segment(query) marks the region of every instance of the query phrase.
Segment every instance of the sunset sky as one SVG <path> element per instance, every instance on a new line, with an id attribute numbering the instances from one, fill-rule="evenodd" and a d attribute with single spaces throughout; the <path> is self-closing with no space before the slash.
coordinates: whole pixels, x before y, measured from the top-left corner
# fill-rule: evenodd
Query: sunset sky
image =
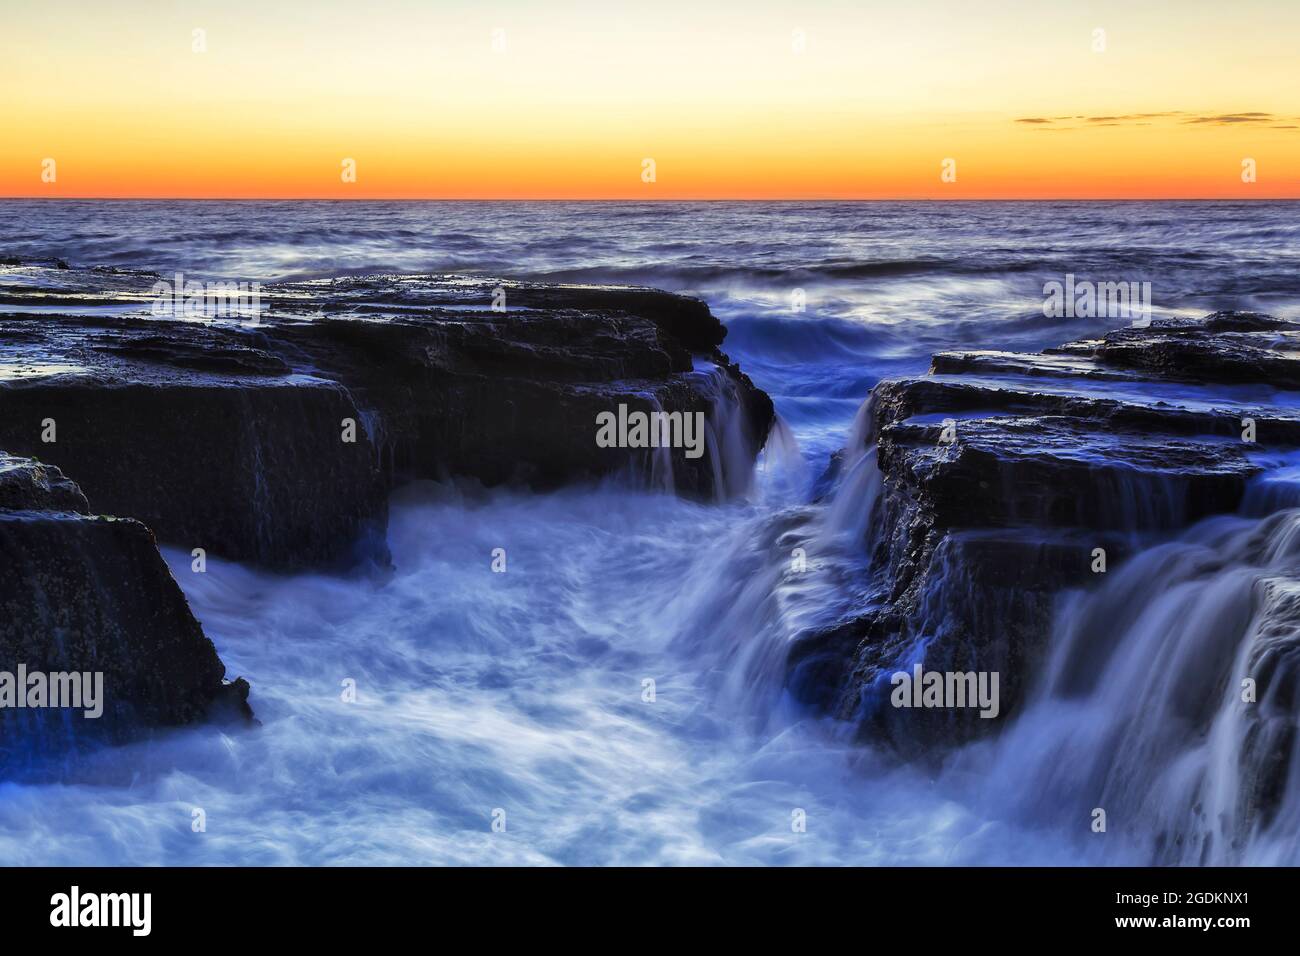
<path id="1" fill-rule="evenodd" d="M 97 2 L 0 0 L 0 82 L 4 106 L 0 153 L 0 196 L 107 197 L 544 198 L 1300 198 L 1300 2 L 1289 0 L 1075 2 L 944 0 L 874 2 L 687 0 L 522 3 L 460 0 Z M 956 182 L 941 181 L 944 159 L 955 160 Z M 355 160 L 356 182 L 343 182 L 343 160 Z M 655 182 L 642 182 L 644 159 L 655 162 Z M 1241 179 L 1246 159 L 1254 160 L 1256 182 Z M 55 181 L 42 180 L 51 158 Z"/>

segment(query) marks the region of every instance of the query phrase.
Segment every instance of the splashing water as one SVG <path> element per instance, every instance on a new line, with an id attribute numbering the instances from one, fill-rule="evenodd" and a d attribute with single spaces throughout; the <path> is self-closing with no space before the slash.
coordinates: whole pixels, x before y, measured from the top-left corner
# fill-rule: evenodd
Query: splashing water
<path id="1" fill-rule="evenodd" d="M 1050 825 L 1072 815 L 1082 829 L 1098 807 L 1106 812 L 1108 840 L 1097 839 L 1091 857 L 1103 857 L 1100 846 L 1122 843 L 1132 861 L 1181 864 L 1295 864 L 1300 855 L 1300 762 L 1297 758 L 1296 697 L 1300 641 L 1300 511 L 1286 511 L 1259 521 L 1230 518 L 1210 519 L 1178 540 L 1139 554 L 1097 592 L 1070 600 L 1060 613 L 1053 649 L 1040 689 L 1013 726 L 989 745 L 973 748 L 955 761 L 954 772 L 980 776 L 979 796 L 988 811 L 1029 824 Z"/>
<path id="2" fill-rule="evenodd" d="M 706 506 L 671 497 L 671 463 L 648 461 L 649 489 L 604 485 L 541 496 L 417 486 L 395 497 L 389 534 L 396 570 L 383 577 L 276 576 L 210 558 L 207 574 L 192 574 L 184 551 L 165 555 L 231 674 L 249 678 L 260 730 L 232 733 L 203 725 L 60 765 L 56 778 L 0 782 L 0 858 L 15 864 L 850 863 L 1300 862 L 1293 701 L 1296 516 L 1263 515 L 1300 500 L 1283 475 L 1252 490 L 1253 519 L 1219 519 L 1134 558 L 1098 592 L 1065 601 L 1036 693 L 1000 737 L 961 749 L 939 771 L 901 766 L 849 737 L 851 727 L 809 718 L 784 692 L 785 655 L 800 633 L 848 614 L 862 593 L 866 548 L 883 490 L 863 395 L 884 375 L 924 371 L 930 353 L 944 348 L 1042 348 L 1099 328 L 1043 319 L 1042 282 L 1064 275 L 1154 279 L 1160 315 L 1252 307 L 1300 318 L 1293 211 L 1281 204 L 653 204 L 0 203 L 4 254 L 247 279 L 376 271 L 467 271 L 534 279 L 636 282 L 702 295 L 729 327 L 724 349 L 775 399 L 780 417 L 755 474 L 737 462 L 734 400 L 719 377 L 707 434 L 729 500 Z M 815 504 L 811 480 L 842 447 L 837 491 Z M 1089 833 L 1089 813 L 1107 808 L 1112 840 Z M 1262 689 L 1253 711 L 1237 702 L 1247 675 Z M 506 549 L 507 571 L 491 571 L 492 549 Z M 793 287 L 806 292 L 806 311 L 790 309 Z M 505 810 L 506 832 L 491 832 L 493 810 Z M 340 699 L 347 679 L 356 682 L 355 704 Z M 791 828 L 796 810 L 806 812 L 807 833 Z"/>
<path id="3" fill-rule="evenodd" d="M 771 703 L 779 661 L 744 659 L 746 640 L 782 609 L 753 570 L 767 561 L 753 537 L 768 520 L 752 505 L 700 506 L 662 495 L 587 489 L 540 497 L 504 494 L 469 499 L 448 488 L 424 487 L 397 497 L 390 536 L 397 571 L 389 578 L 276 577 L 211 559 L 206 574 L 192 574 L 184 551 L 165 554 L 230 669 L 253 682 L 261 729 L 228 734 L 207 726 L 88 756 L 58 782 L 0 785 L 0 852 L 13 863 L 83 863 L 88 859 L 140 864 L 675 863 L 948 862 L 958 842 L 974 860 L 1007 859 L 1007 847 L 986 839 L 984 827 L 903 769 L 871 768 L 874 757 L 837 739 L 841 729 L 799 720 L 772 731 L 747 730 L 735 707 Z M 490 832 L 491 813 L 506 810 L 506 833 Z M 492 572 L 490 554 L 504 546 L 507 571 Z M 792 832 L 795 809 L 807 812 L 808 832 Z M 343 680 L 355 680 L 357 702 L 342 702 Z M 194 809 L 204 810 L 207 832 L 191 831 Z"/>

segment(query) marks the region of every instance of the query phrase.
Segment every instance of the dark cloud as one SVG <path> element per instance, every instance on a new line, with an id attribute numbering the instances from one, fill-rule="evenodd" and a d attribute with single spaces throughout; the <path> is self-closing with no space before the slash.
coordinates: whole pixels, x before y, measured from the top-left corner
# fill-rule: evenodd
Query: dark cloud
<path id="1" fill-rule="evenodd" d="M 1227 114 L 1193 114 L 1180 110 L 1091 116 L 1030 117 L 1015 119 L 1016 123 L 1034 126 L 1041 129 L 1062 130 L 1121 126 L 1151 126 L 1153 120 L 1178 119 L 1183 125 L 1257 125 L 1280 129 L 1297 128 L 1292 125 L 1281 125 L 1289 118 L 1262 111 L 1245 111 Z M 1081 120 L 1085 125 L 1056 125 Z"/>
<path id="2" fill-rule="evenodd" d="M 1189 124 L 1230 125 L 1239 124 L 1265 124 L 1275 122 L 1276 118 L 1271 113 L 1263 112 L 1242 112 L 1240 113 L 1215 115 L 1207 116 L 1196 116 L 1183 121 Z"/>
<path id="3" fill-rule="evenodd" d="M 1109 116 L 1099 116 L 1085 117 L 1089 123 L 1109 123 L 1131 122 L 1161 118 L 1180 116 L 1184 115 L 1182 111 L 1164 111 L 1160 112 L 1137 113 Z"/>

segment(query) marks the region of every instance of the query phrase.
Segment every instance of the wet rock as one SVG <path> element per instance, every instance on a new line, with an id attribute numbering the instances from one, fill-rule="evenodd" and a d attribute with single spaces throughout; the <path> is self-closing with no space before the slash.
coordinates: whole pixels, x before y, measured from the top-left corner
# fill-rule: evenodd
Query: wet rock
<path id="1" fill-rule="evenodd" d="M 325 314 L 420 315 L 429 309 L 461 310 L 467 318 L 503 318 L 512 313 L 576 312 L 588 315 L 617 314 L 651 322 L 672 342 L 692 353 L 707 354 L 722 344 L 727 330 L 701 300 L 648 288 L 536 283 L 466 276 L 399 276 L 369 275 L 334 279 L 279 283 L 266 289 L 276 311 L 291 314 L 295 305 L 321 309 Z M 494 300 L 501 311 L 491 311 Z"/>
<path id="2" fill-rule="evenodd" d="M 1099 339 L 1068 343 L 1059 350 L 1063 355 L 1087 355 L 1104 366 L 1132 370 L 1150 376 L 1200 383 L 1264 383 L 1279 388 L 1300 388 L 1300 325 L 1251 312 L 1219 312 L 1200 320 L 1163 320 L 1146 327 L 1132 327 L 1112 331 Z"/>
<path id="3" fill-rule="evenodd" d="M 39 511 L 62 511 L 88 513 L 89 506 L 84 494 L 76 484 L 64 476 L 59 469 L 28 459 L 16 457 L 0 452 L 0 509 L 12 511 L 30 510 Z"/>
<path id="4" fill-rule="evenodd" d="M 57 465 L 81 484 L 98 509 L 142 520 L 164 540 L 278 568 L 344 565 L 366 560 L 384 564 L 387 494 L 409 479 L 471 478 L 488 485 L 520 483 L 537 489 L 614 476 L 708 500 L 742 493 L 774 417 L 770 400 L 717 349 L 726 331 L 701 302 L 652 290 L 542 285 L 456 277 L 368 277 L 266 286 L 261 293 L 263 313 L 256 324 L 155 318 L 151 276 L 128 272 L 54 272 L 30 265 L 0 278 L 0 447 Z M 707 425 L 704 452 L 597 446 L 597 414 L 633 410 L 702 415 Z M 45 421 L 57 423 L 57 441 L 45 441 Z"/>
<path id="5" fill-rule="evenodd" d="M 1012 375 L 1056 378 L 1063 376 L 1119 380 L 1132 379 L 1139 376 L 1125 370 L 1108 368 L 1086 355 L 1027 354 L 996 351 L 947 351 L 936 353 L 932 358 L 931 373 L 939 375 L 989 374 L 993 376 Z"/>
<path id="6" fill-rule="evenodd" d="M 0 457 L 0 551 L 5 572 L 0 575 L 0 670 L 16 680 L 18 674 L 100 674 L 99 716 L 86 716 L 87 708 L 0 707 L 0 773 L 15 773 L 74 747 L 134 740 L 154 729 L 176 726 L 202 719 L 251 720 L 247 681 L 225 681 L 225 668 L 189 608 L 146 527 L 137 521 L 91 515 L 82 491 L 51 467 L 6 455 Z"/>
<path id="7" fill-rule="evenodd" d="M 853 487 L 880 488 L 871 530 L 862 544 L 872 559 L 862 604 L 845 621 L 804 636 L 790 655 L 789 687 L 807 703 L 858 723 L 864 736 L 889 741 L 903 753 L 917 753 L 993 731 L 1015 711 L 1034 679 L 1061 592 L 1094 587 L 1135 549 L 1208 516 L 1238 510 L 1261 466 L 1258 458 L 1300 448 L 1300 415 L 1275 392 L 1295 383 L 1289 323 L 1250 313 L 1219 313 L 1201 322 L 1154 323 L 1148 328 L 1128 328 L 1048 354 L 942 353 L 927 377 L 881 382 L 872 393 L 863 447 L 845 449 L 844 458 L 860 458 L 868 446 L 881 480 L 842 486 L 836 494 L 852 493 Z M 905 709 L 891 706 L 892 676 L 920 664 L 926 672 L 999 672 L 1000 718 L 986 721 L 970 708 Z M 1244 440 L 1243 422 L 1252 422 L 1255 442 Z"/>
<path id="8" fill-rule="evenodd" d="M 880 431 L 878 463 L 884 474 L 895 477 L 892 489 L 922 503 L 928 520 L 938 527 L 1083 527 L 1101 530 L 1172 530 L 1206 515 L 1233 510 L 1241 500 L 1248 480 L 1261 470 L 1247 459 L 1242 443 L 1115 431 L 1098 422 L 1057 416 L 951 419 L 955 437 L 950 444 L 943 442 L 944 425 L 910 420 L 889 424 Z"/>
<path id="9" fill-rule="evenodd" d="M 106 380 L 99 374 L 64 373 L 0 385 L 0 447 L 56 464 L 77 481 L 101 512 L 139 519 L 164 540 L 185 547 L 282 568 L 350 565 L 366 558 L 387 564 L 385 538 L 386 496 L 374 451 L 360 422 L 356 443 L 342 442 L 342 420 L 361 418 L 345 390 L 335 382 L 220 378 L 199 374 L 176 375 L 171 369 L 165 378 L 136 373 L 127 381 Z M 50 442 L 45 422 L 52 423 L 54 440 Z"/>
<path id="10" fill-rule="evenodd" d="M 292 298 L 277 306 L 282 320 L 271 334 L 286 354 L 305 356 L 315 370 L 347 384 L 361 405 L 375 414 L 385 459 L 398 479 L 471 476 L 489 485 L 516 482 L 540 489 L 619 473 L 647 482 L 655 477 L 656 455 L 646 450 L 599 447 L 595 441 L 597 414 L 626 405 L 630 410 L 703 413 L 712 440 L 703 457 L 687 457 L 683 448 L 665 450 L 658 477 L 682 494 L 700 498 L 727 497 L 741 490 L 774 417 L 770 400 L 716 348 L 725 331 L 700 302 L 649 290 L 507 285 L 505 313 L 488 309 L 497 285 L 467 280 L 449 284 L 407 277 L 375 284 L 334 283 L 327 294 L 308 299 L 315 311 L 310 321 L 290 321 L 300 307 Z M 358 321 L 380 308 L 384 321 Z"/>
<path id="11" fill-rule="evenodd" d="M 1243 417 L 1249 417 L 1256 423 L 1256 439 L 1261 444 L 1300 445 L 1300 414 L 1293 408 L 1275 405 L 1271 399 L 1255 400 L 1188 391 L 1182 387 L 1167 388 L 1159 383 L 1112 384 L 1089 383 L 1084 391 L 1077 380 L 1062 378 L 1028 381 L 977 374 L 966 376 L 933 373 L 925 378 L 882 382 L 877 392 L 877 402 L 891 406 L 886 415 L 891 422 L 931 416 L 935 421 L 954 415 L 954 421 L 1005 412 L 1005 419 L 1055 418 L 1104 425 L 1106 431 L 1122 435 L 1152 435 L 1213 436 L 1240 441 Z"/>

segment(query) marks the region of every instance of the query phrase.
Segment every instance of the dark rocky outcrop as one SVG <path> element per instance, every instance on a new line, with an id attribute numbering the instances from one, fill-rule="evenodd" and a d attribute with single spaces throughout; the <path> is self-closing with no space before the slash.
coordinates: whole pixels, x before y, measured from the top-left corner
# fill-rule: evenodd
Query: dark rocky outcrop
<path id="1" fill-rule="evenodd" d="M 207 717 L 248 721 L 247 682 L 228 682 L 212 642 L 206 638 L 160 554 L 150 531 L 139 521 L 91 515 L 82 491 L 56 468 L 0 454 L 0 549 L 5 573 L 0 574 L 0 670 L 9 674 L 102 673 L 102 715 L 88 718 L 84 709 L 18 708 L 11 704 L 0 710 L 0 772 L 11 773 L 72 747 L 99 742 L 121 742 L 136 738 L 148 728 L 176 726 Z"/>
<path id="2" fill-rule="evenodd" d="M 1200 383 L 1230 383 L 1265 384 L 1279 388 L 1300 388 L 1300 328 L 1286 321 L 1252 312 L 1219 312 L 1200 320 L 1167 320 L 1144 327 L 1123 328 L 1108 333 L 1100 339 L 1071 343 L 1059 349 L 1062 354 L 1087 356 L 1106 368 L 1130 370 L 1136 374 Z"/>
<path id="3" fill-rule="evenodd" d="M 75 483 L 65 477 L 59 469 L 30 459 L 18 458 L 0 451 L 0 509 L 7 511 L 34 511 L 39 512 L 62 511 L 86 514 L 90 511 L 85 495 Z"/>
<path id="4" fill-rule="evenodd" d="M 998 671 L 1002 719 L 1013 713 L 1034 676 L 1061 589 L 1095 587 L 1097 549 L 1103 550 L 1108 574 L 1139 545 L 1212 514 L 1236 511 L 1261 468 L 1258 456 L 1300 447 L 1300 415 L 1274 393 L 1300 383 L 1300 326 L 1248 313 L 1218 313 L 1200 322 L 1178 321 L 1122 330 L 1041 355 L 984 352 L 939 354 L 928 377 L 882 381 L 870 396 L 863 447 L 846 449 L 844 459 L 879 471 L 879 495 L 867 547 L 871 555 L 869 596 L 852 618 L 805 636 L 791 653 L 789 685 L 803 700 L 860 725 L 865 735 L 889 740 L 907 752 L 992 731 L 998 721 L 982 720 L 971 710 L 892 708 L 890 675 L 920 662 L 926 671 Z M 855 485 L 841 477 L 840 495 L 854 493 Z M 1254 429 L 1254 444 L 1245 440 L 1247 422 Z M 1235 392 L 1220 383 L 1250 384 Z"/>
<path id="5" fill-rule="evenodd" d="M 725 428 L 739 429 L 734 448 L 715 447 L 696 460 L 671 450 L 672 483 L 679 493 L 701 498 L 724 497 L 742 487 L 774 417 L 771 402 L 717 348 L 726 332 L 701 302 L 654 291 L 427 279 L 426 277 L 373 278 L 332 282 L 327 291 L 285 286 L 275 308 L 281 319 L 270 334 L 282 352 L 347 385 L 361 406 L 374 416 L 386 467 L 397 477 L 469 476 L 489 484 L 520 481 L 538 489 L 623 472 L 648 478 L 654 457 L 638 450 L 599 448 L 594 441 L 596 414 L 626 404 L 631 410 L 705 413 L 722 447 Z M 303 307 L 298 295 L 331 320 L 293 321 Z M 507 311 L 497 313 L 489 307 L 497 288 L 504 290 Z"/>
<path id="6" fill-rule="evenodd" d="M 652 290 L 539 285 L 457 277 L 369 277 L 267 286 L 257 320 L 211 321 L 230 300 L 206 301 L 198 315 L 154 315 L 158 275 L 122 269 L 80 270 L 46 263 L 4 268 L 0 282 L 0 669 L 104 673 L 104 716 L 32 709 L 0 711 L 0 769 L 21 766 L 80 743 L 125 741 L 147 731 L 217 715 L 249 718 L 246 682 L 224 682 L 224 668 L 160 556 L 153 538 L 279 569 L 386 564 L 387 501 L 392 488 L 414 478 L 469 478 L 488 485 L 520 483 L 537 488 L 608 477 L 661 484 L 687 496 L 712 500 L 742 492 L 774 417 L 771 401 L 718 350 L 726 331 L 701 302 Z M 696 459 L 681 449 L 600 448 L 596 442 L 596 415 L 622 406 L 631 410 L 702 413 L 708 423 L 707 451 Z"/>
<path id="7" fill-rule="evenodd" d="M 13 452 L 53 462 L 74 476 L 99 510 L 140 520 L 165 541 L 241 560 L 254 560 L 278 567 L 341 564 L 365 555 L 386 562 L 383 539 L 386 502 L 374 454 L 360 425 L 357 444 L 340 442 L 342 418 L 359 416 L 345 389 L 334 383 L 249 380 L 189 371 L 180 381 L 161 381 L 142 371 L 129 382 L 105 381 L 97 376 L 68 375 L 0 387 L 0 445 Z M 46 420 L 53 421 L 55 441 L 42 441 Z"/>
<path id="8" fill-rule="evenodd" d="M 256 324 L 151 318 L 152 275 L 24 269 L 25 282 L 0 286 L 0 447 L 58 465 L 77 480 L 101 510 L 142 520 L 164 540 L 278 568 L 383 562 L 387 494 L 409 478 L 472 478 L 485 484 L 520 483 L 539 489 L 620 474 L 633 481 L 657 481 L 685 495 L 707 499 L 741 492 L 773 419 L 772 402 L 717 349 L 726 331 L 701 302 L 652 290 L 540 285 L 458 277 L 371 277 L 275 285 L 262 289 L 262 316 Z M 596 415 L 621 405 L 631 410 L 703 413 L 710 426 L 706 454 L 596 446 Z M 46 442 L 42 422 L 57 427 L 57 440 Z"/>

